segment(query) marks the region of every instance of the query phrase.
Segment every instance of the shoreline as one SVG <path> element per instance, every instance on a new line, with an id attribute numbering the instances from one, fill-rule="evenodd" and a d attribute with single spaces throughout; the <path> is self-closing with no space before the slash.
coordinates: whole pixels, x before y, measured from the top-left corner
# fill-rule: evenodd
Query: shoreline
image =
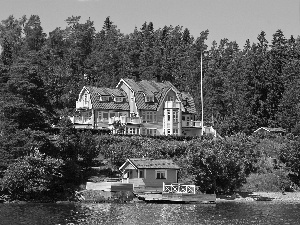
<path id="1" fill-rule="evenodd" d="M 300 192 L 284 192 L 286 193 L 278 192 L 238 192 L 232 195 L 217 195 L 216 202 L 226 202 L 230 201 L 237 202 L 244 202 L 259 201 L 263 201 L 284 202 L 295 202 L 300 203 Z"/>

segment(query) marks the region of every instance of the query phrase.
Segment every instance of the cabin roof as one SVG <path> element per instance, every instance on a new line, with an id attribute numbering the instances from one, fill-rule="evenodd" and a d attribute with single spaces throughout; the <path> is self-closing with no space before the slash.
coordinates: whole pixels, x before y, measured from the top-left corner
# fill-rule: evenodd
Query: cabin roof
<path id="1" fill-rule="evenodd" d="M 280 128 L 271 128 L 265 127 L 261 127 L 259 128 L 253 132 L 257 132 L 261 130 L 266 130 L 268 132 L 286 132 L 286 130 L 282 128 L 278 127 Z"/>
<path id="2" fill-rule="evenodd" d="M 158 159 L 140 158 L 130 158 L 132 159 L 127 159 L 125 163 L 119 168 L 120 170 L 125 169 L 129 162 L 134 168 L 139 169 L 180 169 L 180 167 L 171 160 L 165 159 Z"/>

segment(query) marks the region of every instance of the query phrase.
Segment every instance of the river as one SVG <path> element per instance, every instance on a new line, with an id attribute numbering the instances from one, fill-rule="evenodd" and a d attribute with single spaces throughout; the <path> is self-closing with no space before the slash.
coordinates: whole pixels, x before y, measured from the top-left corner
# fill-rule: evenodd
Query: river
<path id="1" fill-rule="evenodd" d="M 136 203 L 118 204 L 114 203 L 94 204 L 81 204 L 77 203 L 59 204 L 0 204 L 0 225 L 12 225 L 25 224 L 31 225 L 38 224 L 38 225 L 67 224 L 140 224 L 144 225 L 149 224 L 241 224 L 300 224 L 300 204 L 291 203 L 273 202 L 222 202 L 215 205 L 191 204 L 156 204 Z"/>

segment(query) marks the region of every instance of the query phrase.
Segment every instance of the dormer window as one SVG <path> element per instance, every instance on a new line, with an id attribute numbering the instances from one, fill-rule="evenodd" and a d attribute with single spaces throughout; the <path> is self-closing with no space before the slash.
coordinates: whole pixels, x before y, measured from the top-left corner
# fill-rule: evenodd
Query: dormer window
<path id="1" fill-rule="evenodd" d="M 167 96 L 167 101 L 173 101 L 171 102 L 175 101 L 176 97 L 175 99 L 175 96 Z"/>
<path id="2" fill-rule="evenodd" d="M 100 99 L 100 101 L 106 102 L 109 101 L 109 96 L 101 96 Z"/>
<path id="3" fill-rule="evenodd" d="M 123 97 L 115 97 L 114 100 L 116 102 L 123 102 Z"/>
<path id="4" fill-rule="evenodd" d="M 145 102 L 154 102 L 154 96 L 146 96 L 145 98 Z"/>
<path id="5" fill-rule="evenodd" d="M 187 99 L 183 99 L 182 102 L 185 107 L 187 104 Z"/>
<path id="6" fill-rule="evenodd" d="M 89 94 L 85 93 L 83 99 L 85 104 L 89 103 L 88 102 L 88 95 Z"/>

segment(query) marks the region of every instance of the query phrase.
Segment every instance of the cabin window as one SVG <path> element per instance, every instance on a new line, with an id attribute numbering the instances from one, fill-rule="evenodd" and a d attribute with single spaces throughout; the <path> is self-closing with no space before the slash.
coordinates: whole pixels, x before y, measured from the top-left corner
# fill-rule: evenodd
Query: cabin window
<path id="1" fill-rule="evenodd" d="M 139 170 L 139 178 L 145 178 L 144 175 L 144 170 Z"/>
<path id="2" fill-rule="evenodd" d="M 156 172 L 156 177 L 155 175 L 156 179 L 166 179 L 167 177 L 167 171 L 165 170 L 158 170 L 154 171 Z"/>
<path id="3" fill-rule="evenodd" d="M 101 121 L 102 119 L 102 112 L 98 112 L 98 121 Z"/>
<path id="4" fill-rule="evenodd" d="M 110 118 L 115 117 L 115 113 L 113 112 L 110 113 Z"/>
<path id="5" fill-rule="evenodd" d="M 103 120 L 108 120 L 108 112 L 103 112 Z"/>
<path id="6" fill-rule="evenodd" d="M 190 126 L 190 116 L 187 116 L 186 119 L 187 122 L 186 123 L 187 126 Z"/>

